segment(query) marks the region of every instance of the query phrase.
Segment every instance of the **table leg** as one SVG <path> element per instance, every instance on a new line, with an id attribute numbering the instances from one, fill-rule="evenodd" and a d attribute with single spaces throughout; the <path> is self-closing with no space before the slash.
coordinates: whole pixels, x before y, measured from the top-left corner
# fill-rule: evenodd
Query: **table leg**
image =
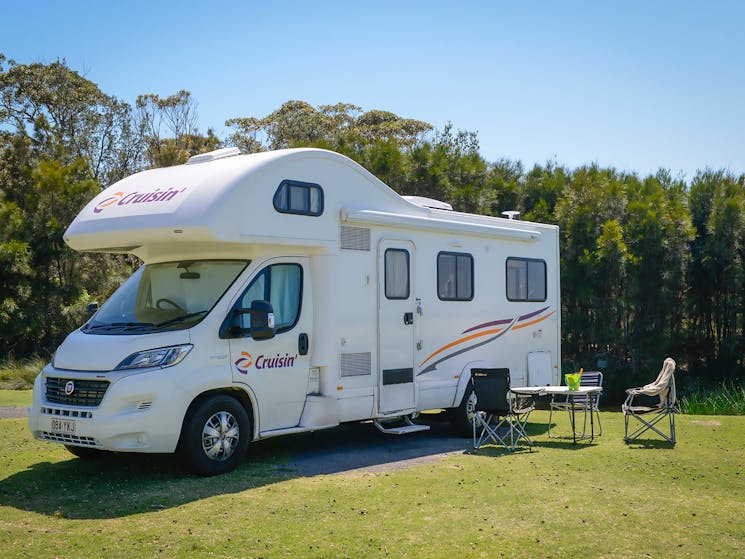
<path id="1" fill-rule="evenodd" d="M 576 444 L 577 440 L 576 439 L 576 431 L 575 412 L 575 408 L 574 395 L 570 395 L 571 405 L 571 420 L 573 436 L 573 444 Z"/>
<path id="2" fill-rule="evenodd" d="M 587 396 L 589 396 L 589 408 L 591 423 L 591 436 L 590 440 L 594 442 L 594 421 L 593 417 L 594 401 L 595 393 L 591 393 Z"/>

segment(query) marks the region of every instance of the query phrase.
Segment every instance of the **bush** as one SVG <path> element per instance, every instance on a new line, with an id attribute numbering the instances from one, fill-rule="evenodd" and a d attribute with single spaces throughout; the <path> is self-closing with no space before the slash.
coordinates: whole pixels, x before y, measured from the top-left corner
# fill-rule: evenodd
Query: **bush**
<path id="1" fill-rule="evenodd" d="M 701 388 L 690 394 L 680 397 L 679 402 L 681 412 L 687 414 L 710 415 L 745 415 L 745 385 L 738 385 L 726 382 L 712 389 Z"/>
<path id="2" fill-rule="evenodd" d="M 12 358 L 0 363 L 0 389 L 21 390 L 32 388 L 35 378 L 46 364 L 46 360 L 39 356 L 20 360 L 16 360 Z"/>

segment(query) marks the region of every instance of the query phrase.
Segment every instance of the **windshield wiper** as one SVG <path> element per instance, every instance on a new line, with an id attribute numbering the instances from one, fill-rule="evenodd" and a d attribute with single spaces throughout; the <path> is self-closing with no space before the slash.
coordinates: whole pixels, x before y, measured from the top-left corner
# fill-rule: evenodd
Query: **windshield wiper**
<path id="1" fill-rule="evenodd" d="M 86 329 L 91 330 L 102 329 L 109 330 L 120 329 L 125 330 L 138 329 L 144 327 L 149 328 L 155 326 L 151 323 L 131 322 L 116 322 L 112 323 L 104 323 L 93 325 L 88 325 Z"/>
<path id="2" fill-rule="evenodd" d="M 207 309 L 194 312 L 190 313 L 153 325 L 157 328 L 185 321 L 192 318 L 203 315 L 208 313 Z"/>

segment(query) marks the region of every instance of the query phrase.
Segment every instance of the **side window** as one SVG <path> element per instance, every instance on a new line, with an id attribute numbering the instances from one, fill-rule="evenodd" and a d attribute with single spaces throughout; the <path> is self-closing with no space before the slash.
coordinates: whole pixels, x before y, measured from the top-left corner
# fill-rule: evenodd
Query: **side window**
<path id="1" fill-rule="evenodd" d="M 385 294 L 387 299 L 408 299 L 410 291 L 409 252 L 402 249 L 386 249 L 384 262 L 385 264 Z"/>
<path id="2" fill-rule="evenodd" d="M 283 180 L 280 184 L 275 193 L 273 200 L 275 210 L 281 213 L 287 213 L 312 216 L 319 216 L 323 213 L 324 205 L 324 200 L 323 191 L 319 184 L 288 180 Z"/>
<path id="3" fill-rule="evenodd" d="M 511 301 L 545 301 L 547 297 L 547 283 L 546 262 L 542 260 L 517 258 L 508 258 L 506 265 L 506 291 L 507 299 Z"/>
<path id="4" fill-rule="evenodd" d="M 463 253 L 439 252 L 437 259 L 437 285 L 438 297 L 442 300 L 465 301 L 472 300 L 474 296 L 474 290 L 473 269 L 474 267 L 472 255 Z"/>
<path id="5" fill-rule="evenodd" d="M 299 317 L 302 294 L 302 267 L 297 264 L 275 264 L 267 267 L 256 276 L 239 300 L 238 307 L 249 308 L 253 300 L 268 300 L 272 305 L 275 317 L 275 326 L 277 333 L 289 330 L 295 325 Z M 242 328 L 250 328 L 250 315 L 242 315 Z"/>

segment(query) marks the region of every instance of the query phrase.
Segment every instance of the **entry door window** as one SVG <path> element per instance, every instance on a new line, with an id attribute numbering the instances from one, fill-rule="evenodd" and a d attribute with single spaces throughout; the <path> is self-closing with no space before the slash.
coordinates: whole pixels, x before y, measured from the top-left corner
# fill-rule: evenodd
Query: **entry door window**
<path id="1" fill-rule="evenodd" d="M 409 252 L 401 249 L 386 249 L 385 254 L 385 294 L 387 299 L 408 299 L 410 292 Z"/>
<path id="2" fill-rule="evenodd" d="M 275 318 L 275 326 L 277 333 L 289 330 L 297 323 L 299 317 L 302 298 L 302 267 L 297 264 L 275 264 L 265 268 L 253 279 L 239 301 L 239 306 L 243 308 L 249 308 L 253 300 L 265 300 L 271 302 Z M 250 328 L 250 315 L 242 315 L 242 328 Z"/>

